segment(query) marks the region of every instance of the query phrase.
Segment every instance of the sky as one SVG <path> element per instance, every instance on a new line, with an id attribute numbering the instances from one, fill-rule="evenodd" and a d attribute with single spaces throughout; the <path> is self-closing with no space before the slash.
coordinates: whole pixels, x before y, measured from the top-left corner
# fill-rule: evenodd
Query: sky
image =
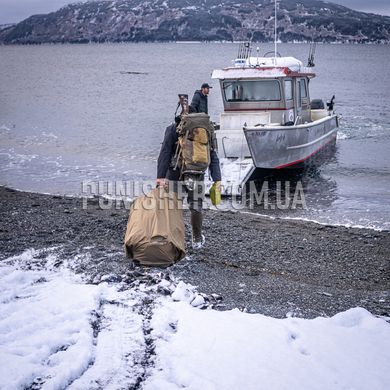
<path id="1" fill-rule="evenodd" d="M 67 4 L 78 1 L 72 0 L 0 0 L 0 24 L 15 23 L 20 21 L 34 14 L 47 13 L 54 11 Z M 353 9 L 362 11 L 376 13 L 390 16 L 390 0 L 335 0 L 332 2 L 341 4 Z"/>

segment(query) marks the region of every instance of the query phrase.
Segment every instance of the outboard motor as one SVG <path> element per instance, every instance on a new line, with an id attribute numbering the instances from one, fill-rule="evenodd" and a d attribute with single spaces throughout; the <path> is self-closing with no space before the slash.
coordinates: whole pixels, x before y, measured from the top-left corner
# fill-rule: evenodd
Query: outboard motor
<path id="1" fill-rule="evenodd" d="M 310 107 L 312 110 L 325 109 L 325 105 L 322 99 L 313 99 L 310 104 Z"/>
<path id="2" fill-rule="evenodd" d="M 328 110 L 326 109 L 325 108 L 325 104 L 323 100 L 319 99 L 313 99 L 310 104 L 311 112 L 311 119 L 312 121 L 316 121 L 326 117 L 330 114 Z"/>
<path id="3" fill-rule="evenodd" d="M 335 95 L 333 95 L 329 103 L 328 101 L 327 104 L 328 111 L 333 111 L 334 107 L 334 105 Z"/>

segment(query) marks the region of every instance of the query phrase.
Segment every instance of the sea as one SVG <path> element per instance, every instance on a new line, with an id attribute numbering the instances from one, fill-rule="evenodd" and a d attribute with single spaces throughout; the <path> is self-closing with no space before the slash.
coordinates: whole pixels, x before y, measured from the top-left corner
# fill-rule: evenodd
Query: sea
<path id="1" fill-rule="evenodd" d="M 231 65 L 239 46 L 232 43 L 194 43 L 165 43 L 9 46 L 0 46 L 0 185 L 33 192 L 79 196 L 84 193 L 83 182 L 139 182 L 155 180 L 157 159 L 165 129 L 173 120 L 179 93 L 192 94 L 205 81 L 214 87 L 209 97 L 209 111 L 213 120 L 218 121 L 223 105 L 218 83 L 210 78 L 212 70 Z M 271 217 L 309 220 L 324 224 L 390 230 L 390 83 L 388 75 L 390 60 L 390 47 L 386 45 L 324 45 L 317 45 L 315 60 L 317 77 L 311 81 L 311 98 L 329 99 L 336 95 L 335 111 L 341 118 L 335 151 L 319 167 L 304 172 L 292 178 L 293 188 L 299 183 L 305 198 L 305 207 L 281 209 L 250 208 L 245 205 L 242 210 Z M 278 51 L 284 56 L 293 56 L 306 62 L 309 50 L 308 44 L 279 44 Z M 269 44 L 259 44 L 260 55 L 274 48 Z"/>

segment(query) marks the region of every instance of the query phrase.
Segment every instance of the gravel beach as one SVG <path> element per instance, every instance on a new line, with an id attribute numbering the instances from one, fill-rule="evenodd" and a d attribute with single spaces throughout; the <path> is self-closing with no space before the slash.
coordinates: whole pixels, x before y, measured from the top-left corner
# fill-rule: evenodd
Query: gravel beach
<path id="1" fill-rule="evenodd" d="M 329 316 L 352 307 L 360 306 L 377 315 L 390 316 L 390 233 L 364 229 L 324 226 L 310 222 L 269 219 L 255 215 L 236 212 L 222 212 L 206 210 L 204 224 L 207 241 L 205 248 L 195 253 L 189 248 L 186 258 L 168 270 L 174 277 L 197 286 L 199 291 L 207 294 L 216 293 L 223 297 L 220 309 L 236 308 L 281 318 L 290 315 L 311 318 L 321 315 Z M 89 199 L 87 208 L 83 209 L 83 199 L 21 192 L 0 186 L 0 259 L 9 258 L 31 248 L 40 249 L 57 247 L 62 259 L 81 258 L 80 262 L 72 261 L 74 272 L 86 274 L 91 282 L 107 275 L 113 280 L 121 278 L 131 267 L 131 262 L 124 257 L 123 240 L 128 214 L 126 207 L 101 209 L 98 199 Z M 187 232 L 187 247 L 190 248 L 188 216 L 185 212 Z M 156 272 L 152 269 L 141 269 L 143 273 Z M 88 257 L 79 255 L 88 253 Z"/>

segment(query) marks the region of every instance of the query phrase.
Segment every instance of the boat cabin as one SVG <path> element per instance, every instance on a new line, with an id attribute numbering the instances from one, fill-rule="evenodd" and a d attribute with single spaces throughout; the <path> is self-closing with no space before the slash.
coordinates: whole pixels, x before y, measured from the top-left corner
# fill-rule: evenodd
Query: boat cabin
<path id="1" fill-rule="evenodd" d="M 250 114 L 245 116 L 251 122 L 256 122 L 256 117 L 261 117 L 260 124 L 267 124 L 290 125 L 311 122 L 310 107 L 309 80 L 316 75 L 302 65 L 301 61 L 292 57 L 274 58 L 263 58 L 249 57 L 243 65 L 242 60 L 236 60 L 236 66 L 214 71 L 212 77 L 219 79 L 224 107 L 224 113 L 228 117 L 235 113 Z M 248 126 L 253 126 L 258 123 L 247 123 Z"/>

